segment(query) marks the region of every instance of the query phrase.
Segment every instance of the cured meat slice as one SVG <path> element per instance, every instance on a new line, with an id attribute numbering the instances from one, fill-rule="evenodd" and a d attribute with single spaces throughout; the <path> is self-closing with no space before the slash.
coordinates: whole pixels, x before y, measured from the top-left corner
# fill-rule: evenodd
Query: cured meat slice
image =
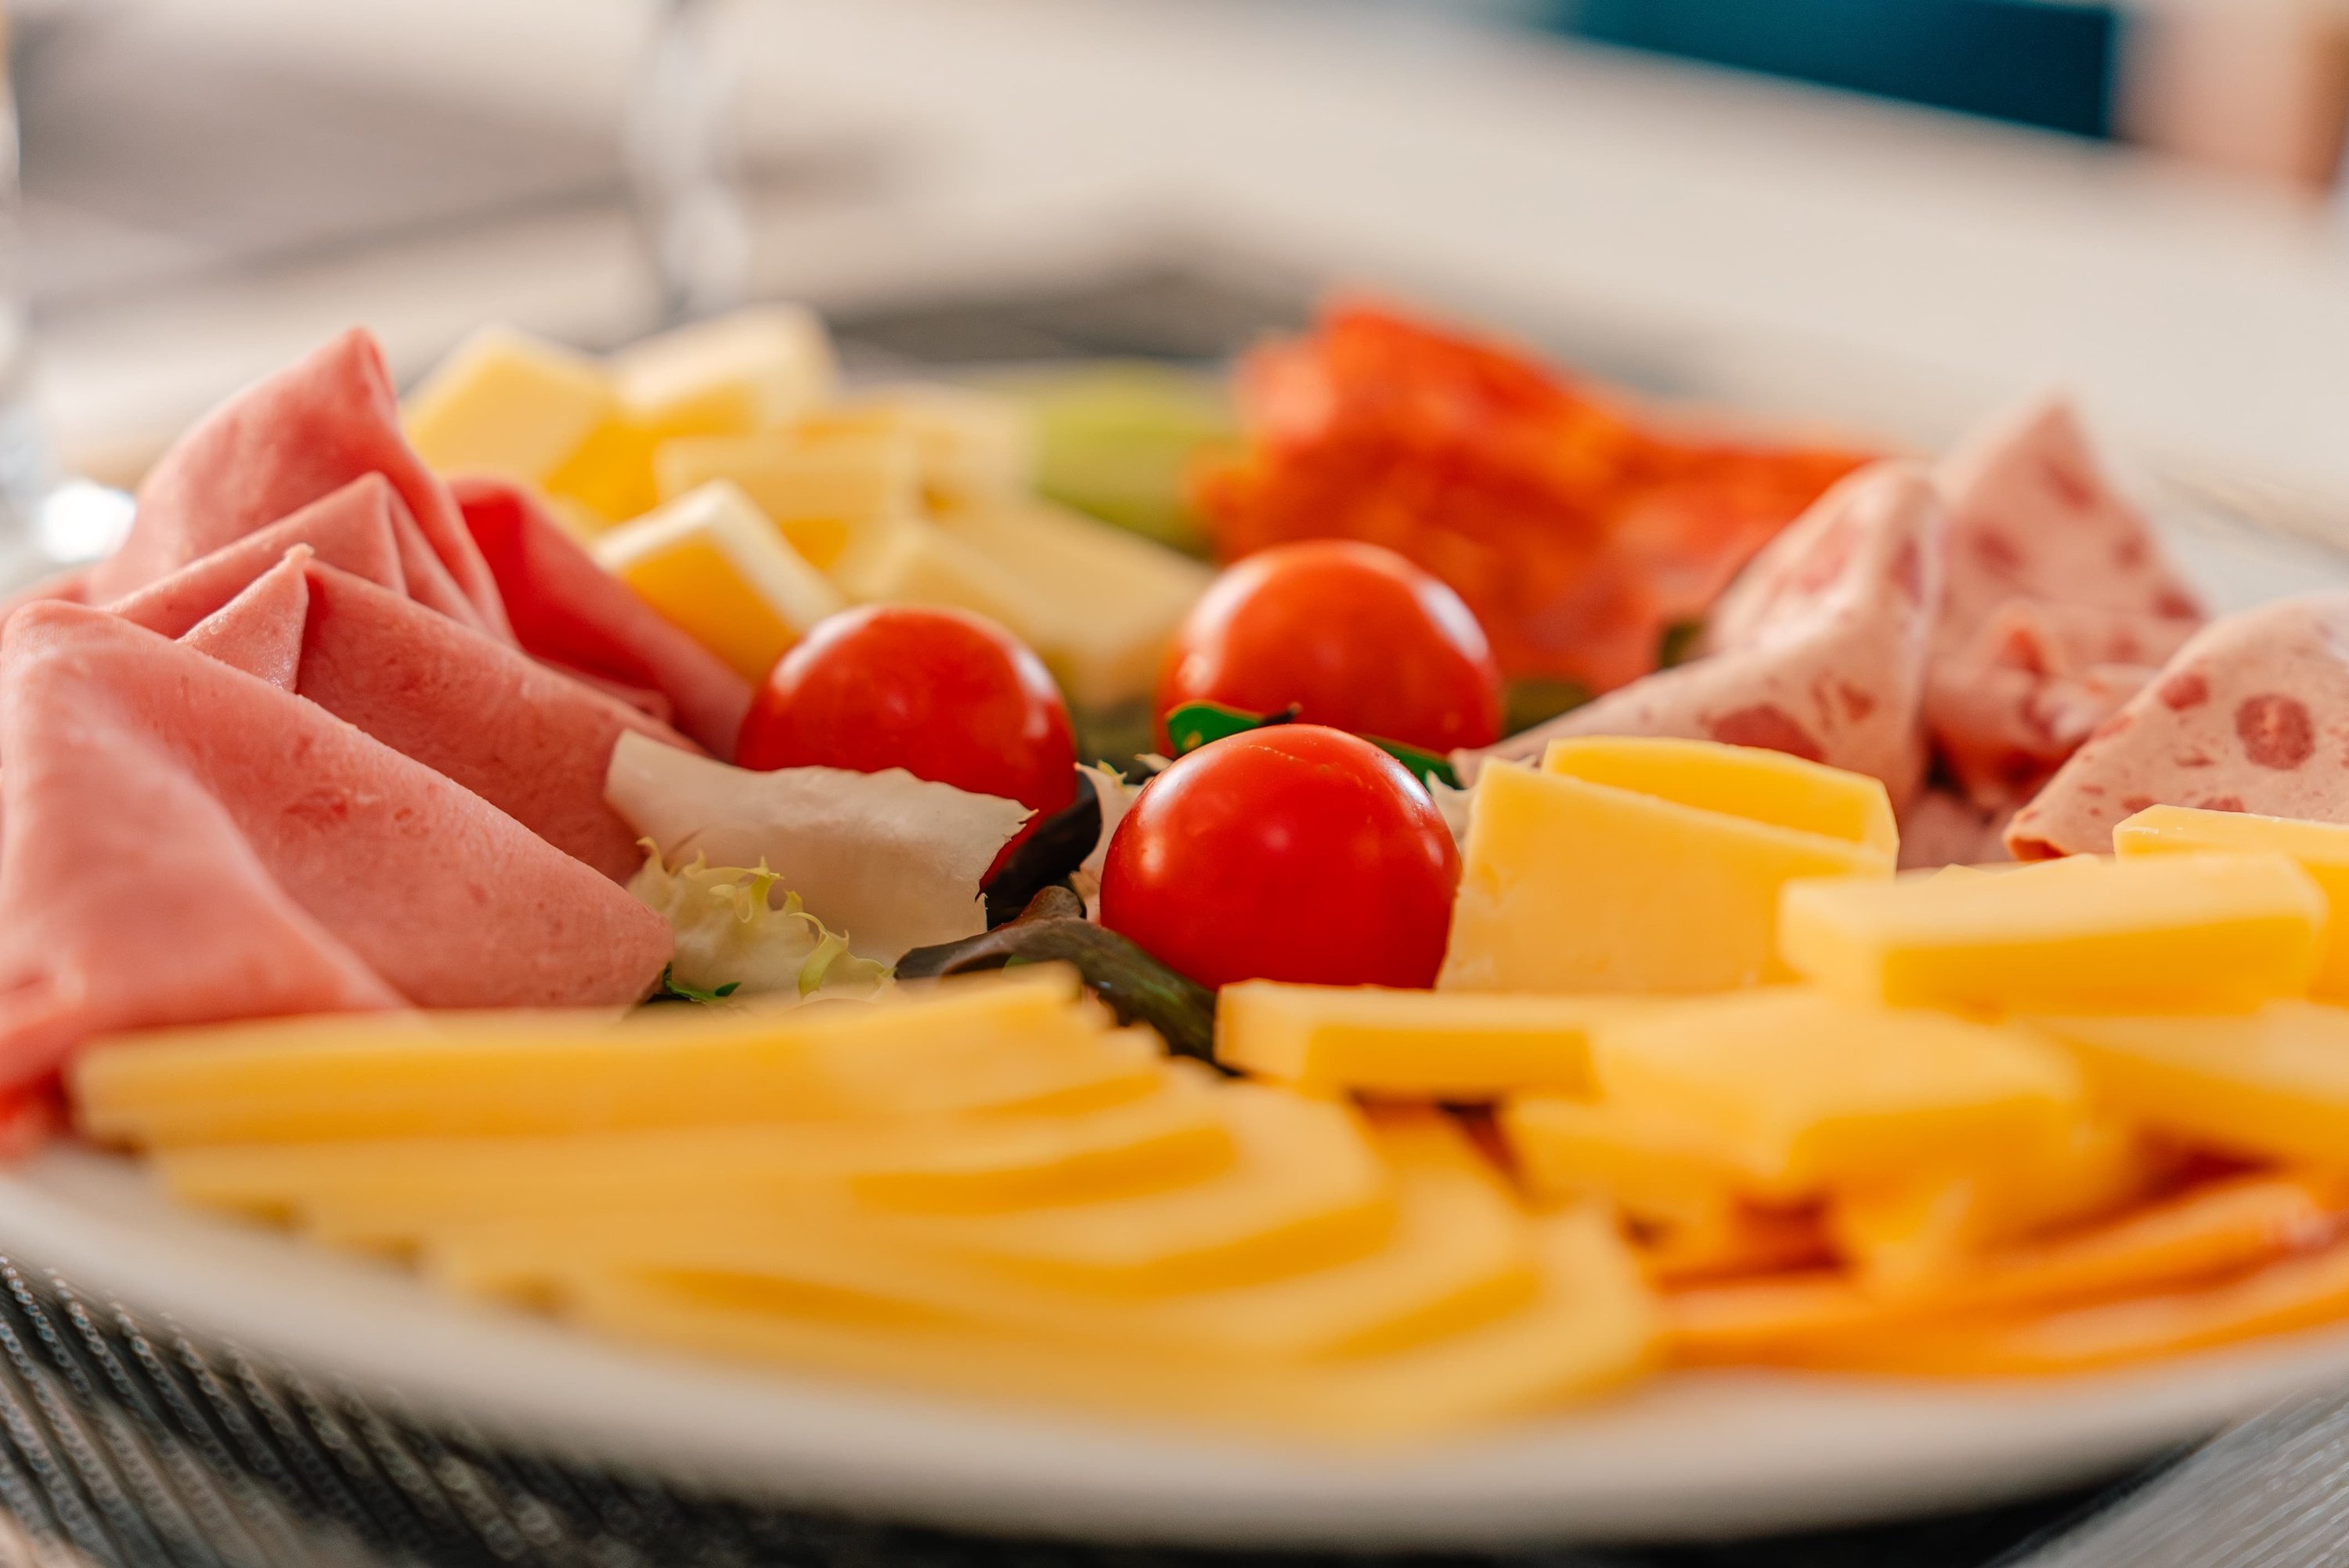
<path id="1" fill-rule="evenodd" d="M 636 594 L 601 569 L 527 493 L 502 480 L 468 478 L 450 486 L 464 518 L 497 583 L 518 641 L 529 654 L 612 689 L 631 688 L 658 694 L 682 731 L 719 758 L 730 758 L 752 692 L 740 676 L 649 608 Z"/>
<path id="2" fill-rule="evenodd" d="M 2002 834 L 2011 812 L 1988 812 L 1955 791 L 1937 786 L 1921 789 L 1899 817 L 1900 870 L 1934 869 L 1953 864 L 1974 865 L 2010 860 Z"/>
<path id="3" fill-rule="evenodd" d="M 406 520 L 404 508 L 381 474 L 367 474 L 275 522 L 234 541 L 106 606 L 112 612 L 166 636 L 178 637 L 229 603 L 258 576 L 273 568 L 296 545 L 307 546 L 321 562 L 394 592 L 407 593 L 408 583 L 397 541 L 397 521 Z"/>
<path id="4" fill-rule="evenodd" d="M 643 995 L 669 955 L 667 926 L 625 893 L 460 787 L 290 694 L 104 612 L 48 603 L 19 611 L 0 643 L 0 1085 L 38 1080 L 88 1035 L 129 1028 L 309 1012 L 384 1008 L 624 1004 Z"/>
<path id="5" fill-rule="evenodd" d="M 2281 601 L 2214 623 L 2188 643 L 2149 684 L 2099 728 L 2012 821 L 2005 841 L 2018 860 L 2111 851 L 2111 830 L 2123 819 L 2156 803 L 2331 821 L 2349 820 L 2349 594 L 2325 594 Z"/>
<path id="6" fill-rule="evenodd" d="M 2149 523 L 2106 477 L 2069 403 L 2048 396 L 1989 428 L 1944 461 L 1936 475 L 1951 502 L 1944 603 L 1924 706 L 1927 726 L 1947 768 L 1977 805 L 1992 811 L 2027 799 L 2104 718 L 2117 708 L 2201 624 L 2201 609 L 2165 559 Z"/>
<path id="7" fill-rule="evenodd" d="M 467 619 L 499 636 L 508 633 L 496 586 L 445 487 L 409 449 L 399 430 L 396 397 L 378 344 L 365 329 L 352 329 L 289 367 L 253 385 L 215 409 L 173 445 L 141 486 L 131 532 L 116 553 L 91 569 L 90 598 L 100 603 L 119 598 L 371 472 L 382 474 L 397 492 L 456 592 L 449 609 L 461 607 Z"/>
<path id="8" fill-rule="evenodd" d="M 632 731 L 691 752 L 692 742 L 609 696 L 361 579 L 314 562 L 305 569 L 309 595 L 297 691 L 332 714 L 473 791 L 557 847 L 617 881 L 629 877 L 643 861 L 635 833 L 604 799 L 605 775 L 617 738 Z"/>
<path id="9" fill-rule="evenodd" d="M 1521 760 L 1538 757 L 1552 738 L 1605 734 L 1671 736 L 1768 748 L 1882 779 L 1899 803 L 1914 792 L 1924 770 L 1919 718 L 1926 659 L 1938 599 L 1942 504 L 1922 469 L 1904 463 L 1878 463 L 1841 482 L 1759 554 L 1715 609 L 1702 658 L 1661 672 L 1489 748 L 1482 757 Z"/>
<path id="10" fill-rule="evenodd" d="M 308 596 L 305 573 L 311 553 L 306 546 L 295 546 L 277 565 L 254 580 L 228 603 L 194 625 L 179 641 L 287 692 L 295 691 L 300 662 Z"/>

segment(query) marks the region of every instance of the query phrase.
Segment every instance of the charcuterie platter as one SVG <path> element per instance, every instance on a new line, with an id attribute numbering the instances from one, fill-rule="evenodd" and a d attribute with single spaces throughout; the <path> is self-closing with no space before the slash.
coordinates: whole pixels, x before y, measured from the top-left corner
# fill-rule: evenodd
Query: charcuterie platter
<path id="1" fill-rule="evenodd" d="M 228 401 L 157 463 L 119 550 L 14 602 L 0 646 L 0 1066 L 17 1168 L 0 1183 L 0 1243 L 194 1328 L 534 1438 L 789 1497 L 957 1522 L 1205 1539 L 1447 1542 L 1755 1528 L 1975 1500 L 2085 1478 L 2349 1366 L 2349 983 L 2348 603 L 2257 542 L 2145 506 L 2060 397 L 2025 403 L 1942 455 L 1879 451 L 1850 433 L 1755 433 L 1642 402 L 1389 305 L 1345 301 L 1216 383 L 1130 380 L 1091 418 L 1067 379 L 841 388 L 814 316 L 762 308 L 590 358 L 501 328 L 473 338 L 402 400 L 357 330 Z M 1104 483 L 1119 453 L 1158 489 Z"/>

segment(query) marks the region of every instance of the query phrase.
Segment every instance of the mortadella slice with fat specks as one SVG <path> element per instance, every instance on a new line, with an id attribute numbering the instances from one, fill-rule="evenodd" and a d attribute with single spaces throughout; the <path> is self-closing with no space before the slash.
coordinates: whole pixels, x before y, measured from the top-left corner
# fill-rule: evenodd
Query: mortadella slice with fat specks
<path id="1" fill-rule="evenodd" d="M 1935 476 L 1951 505 L 1944 605 L 1936 634 L 1925 703 L 1926 722 L 1944 765 L 1977 805 L 1991 812 L 2027 799 L 2101 721 L 2117 709 L 2202 623 L 2200 606 L 2166 559 L 2148 521 L 2107 476 L 2067 398 L 2049 394 L 1989 426 L 1944 459 Z"/>
<path id="2" fill-rule="evenodd" d="M 20 609 L 0 640 L 0 1086 L 41 1079 L 87 1037 L 117 1030 L 290 1014 L 388 1008 L 624 1005 L 644 995 L 670 955 L 667 925 L 617 887 L 461 788 L 295 696 L 107 613 L 58 603 Z"/>
<path id="3" fill-rule="evenodd" d="M 510 634 L 496 585 L 447 489 L 408 445 L 400 430 L 396 397 L 378 344 L 366 330 L 353 328 L 290 366 L 232 397 L 179 439 L 141 485 L 131 531 L 117 552 L 92 567 L 87 593 L 92 603 L 115 600 L 289 514 L 369 472 L 384 476 L 414 521 L 424 548 L 407 561 L 409 592 L 497 636 Z"/>
<path id="4" fill-rule="evenodd" d="M 1942 504 L 1922 469 L 1887 461 L 1841 481 L 1759 554 L 1723 597 L 1711 618 L 1703 657 L 1653 675 L 1478 754 L 1462 754 L 1464 772 L 1486 758 L 1536 759 L 1552 738 L 1587 735 L 1666 736 L 1766 748 L 1879 778 L 1899 802 L 1916 790 L 1924 769 L 1918 718 L 1927 652 L 1938 600 Z"/>
<path id="5" fill-rule="evenodd" d="M 497 583 L 517 638 L 526 652 L 559 667 L 616 688 L 649 692 L 664 699 L 678 728 L 720 759 L 730 759 L 752 693 L 740 675 L 653 611 L 647 603 L 595 563 L 530 495 L 503 480 L 460 478 L 450 486 L 468 526 Z"/>
<path id="6" fill-rule="evenodd" d="M 2111 851 L 2113 827 L 2148 805 L 2168 804 L 2330 821 L 2349 821 L 2349 593 L 2283 600 L 2214 623 L 2188 643 L 2147 686 L 2100 727 L 2008 826 L 2006 842 L 2018 860 Z"/>

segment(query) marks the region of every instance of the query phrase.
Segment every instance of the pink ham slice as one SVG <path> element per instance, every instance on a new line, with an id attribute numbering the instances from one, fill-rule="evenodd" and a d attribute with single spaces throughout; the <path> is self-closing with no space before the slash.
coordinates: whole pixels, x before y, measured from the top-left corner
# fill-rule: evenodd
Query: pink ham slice
<path id="1" fill-rule="evenodd" d="M 2213 624 L 2187 644 L 2153 680 L 2094 734 L 2034 799 L 2017 811 L 2005 837 L 2018 860 L 2111 851 L 2111 830 L 2123 819 L 2156 802 L 2333 821 L 2349 819 L 2349 595 L 2333 594 L 2281 601 Z"/>
<path id="2" fill-rule="evenodd" d="M 1947 768 L 1977 804 L 1991 810 L 2027 799 L 2100 721 L 2119 707 L 2202 623 L 2199 605 L 2163 556 L 2148 522 L 2107 480 L 2069 402 L 2048 396 L 1987 428 L 1943 461 L 1936 476 L 1951 503 L 1944 610 L 1936 635 L 1925 707 L 1928 727 Z"/>
<path id="3" fill-rule="evenodd" d="M 2002 832 L 2011 811 L 1987 812 L 1956 791 L 1936 786 L 1920 790 L 1899 816 L 1899 867 L 1904 870 L 1934 869 L 1952 864 L 1982 864 L 2008 861 Z"/>
<path id="4" fill-rule="evenodd" d="M 1922 469 L 1908 464 L 1881 462 L 1841 482 L 1762 552 L 1719 603 L 1712 618 L 1705 657 L 1662 671 L 1490 748 L 1485 758 L 1537 758 L 1551 738 L 1584 735 L 1666 735 L 1768 748 L 1880 778 L 1899 802 L 1915 791 L 1924 769 L 1918 719 L 1927 649 L 1938 597 L 1942 504 Z"/>
<path id="5" fill-rule="evenodd" d="M 228 603 L 181 635 L 179 642 L 290 693 L 296 689 L 308 598 L 306 570 L 312 555 L 306 545 L 291 548 L 277 566 L 257 577 Z"/>
<path id="6" fill-rule="evenodd" d="M 301 567 L 308 593 L 296 627 L 302 652 L 295 690 L 336 717 L 481 796 L 554 845 L 615 880 L 626 880 L 643 862 L 635 833 L 604 799 L 604 779 L 616 738 L 630 730 L 690 751 L 691 742 L 627 705 L 374 584 L 312 561 Z M 285 604 L 239 601 L 254 618 L 285 614 Z M 284 635 L 285 627 L 254 627 L 241 635 Z"/>
<path id="7" fill-rule="evenodd" d="M 112 612 L 166 636 L 178 637 L 222 607 L 296 545 L 307 546 L 320 562 L 397 593 L 407 593 L 408 583 L 398 542 L 398 522 L 406 518 L 405 509 L 381 474 L 367 474 L 274 523 L 242 537 L 106 606 Z"/>
<path id="8" fill-rule="evenodd" d="M 300 1013 L 387 1008 L 627 1004 L 651 986 L 670 952 L 666 924 L 621 891 L 461 788 L 292 695 L 106 613 L 52 603 L 19 611 L 0 643 L 0 790 L 5 790 L 5 849 L 0 849 L 0 1086 L 40 1080 L 85 1037 L 120 1029 Z"/>
<path id="9" fill-rule="evenodd" d="M 533 655 L 617 691 L 633 688 L 663 697 L 678 727 L 719 758 L 730 758 L 752 692 L 740 676 L 654 612 L 630 590 L 601 569 L 529 495 L 507 482 L 485 479 L 460 479 L 450 486 L 474 539 L 494 576 L 520 645 Z"/>
<path id="10" fill-rule="evenodd" d="M 399 429 L 396 397 L 378 344 L 365 329 L 352 329 L 295 365 L 240 392 L 196 425 L 163 457 L 141 487 L 131 532 L 115 554 L 93 567 L 88 584 L 92 603 L 118 599 L 369 473 L 383 474 L 414 521 L 425 548 L 408 561 L 410 592 L 498 636 L 509 632 L 495 584 L 446 488 L 409 448 Z"/>

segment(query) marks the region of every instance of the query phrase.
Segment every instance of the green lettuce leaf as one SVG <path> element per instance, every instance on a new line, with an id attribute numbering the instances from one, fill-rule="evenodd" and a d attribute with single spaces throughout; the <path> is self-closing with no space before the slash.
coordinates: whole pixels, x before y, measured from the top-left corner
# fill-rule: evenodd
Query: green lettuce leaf
<path id="1" fill-rule="evenodd" d="M 778 891 L 779 875 L 762 862 L 757 868 L 709 867 L 702 856 L 672 872 L 650 841 L 646 841 L 647 863 L 629 882 L 629 892 L 670 923 L 677 950 L 666 979 L 671 991 L 696 1000 L 750 1000 L 794 1002 L 816 996 L 870 997 L 890 984 L 889 966 L 852 954 L 845 934 L 833 932 L 803 909 L 796 893 Z"/>

